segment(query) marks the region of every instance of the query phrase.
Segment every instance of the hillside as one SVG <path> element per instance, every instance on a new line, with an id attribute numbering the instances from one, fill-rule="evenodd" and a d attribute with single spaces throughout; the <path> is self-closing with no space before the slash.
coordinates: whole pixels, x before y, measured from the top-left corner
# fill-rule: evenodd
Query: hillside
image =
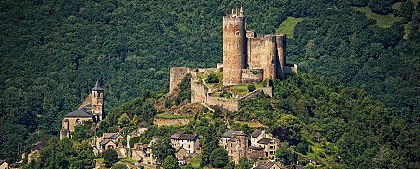
<path id="1" fill-rule="evenodd" d="M 90 89 L 96 80 L 102 80 L 106 98 L 105 109 L 111 119 L 120 114 L 114 113 L 122 106 L 135 108 L 136 112 L 145 112 L 143 118 L 147 119 L 154 115 L 152 92 L 166 90 L 170 66 L 205 67 L 214 67 L 222 59 L 221 19 L 227 9 L 243 5 L 247 12 L 248 27 L 262 33 L 274 33 L 278 26 L 289 17 L 306 18 L 295 25 L 292 39 L 288 40 L 288 60 L 299 65 L 299 71 L 327 78 L 335 78 L 344 85 L 362 89 L 376 101 L 382 102 L 392 114 L 388 122 L 395 121 L 396 128 L 403 128 L 409 131 L 419 128 L 420 86 L 420 62 L 418 58 L 420 52 L 419 11 L 419 6 L 410 12 L 410 32 L 404 41 L 404 25 L 398 22 L 384 28 L 377 25 L 375 20 L 369 19 L 364 13 L 355 11 L 352 7 L 368 7 L 377 13 L 384 14 L 392 13 L 393 1 L 338 1 L 319 2 L 314 0 L 306 1 L 245 2 L 207 1 L 161 1 L 157 2 L 116 0 L 98 1 L 2 1 L 0 7 L 0 73 L 0 121 L 3 125 L 0 129 L 0 159 L 5 159 L 11 162 L 18 161 L 25 145 L 29 145 L 36 140 L 36 136 L 29 134 L 34 132 L 57 136 L 60 127 L 62 116 L 76 108 L 88 94 Z M 400 155 L 410 149 L 414 150 L 417 142 L 409 143 L 413 137 L 407 132 L 400 133 L 391 129 L 392 136 L 386 141 L 378 143 L 391 147 L 383 147 L 380 151 L 389 153 L 392 158 L 406 159 L 407 163 L 401 165 L 408 166 L 419 159 L 418 155 Z M 104 131 L 118 122 L 112 121 L 108 124 L 102 123 Z M 376 151 L 365 152 L 370 158 Z M 362 151 L 358 151 L 350 156 L 355 158 Z M 357 136 L 365 136 L 371 133 L 363 133 Z M 144 101 L 147 105 L 137 106 Z M 352 161 L 363 160 L 348 158 Z M 349 166 L 357 165 L 349 162 Z"/>

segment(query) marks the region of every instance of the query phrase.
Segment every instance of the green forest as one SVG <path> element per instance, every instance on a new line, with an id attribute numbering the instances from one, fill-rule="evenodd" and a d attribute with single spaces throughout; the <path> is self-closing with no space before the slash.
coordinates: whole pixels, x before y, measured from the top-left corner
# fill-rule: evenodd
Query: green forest
<path id="1" fill-rule="evenodd" d="M 420 168 L 420 82 L 420 6 L 418 1 L 378 0 L 310 0 L 244 1 L 240 0 L 224 1 L 165 0 L 161 1 L 131 0 L 76 0 L 72 1 L 56 0 L 52 1 L 46 0 L 21 1 L 3 0 L 0 5 L 0 121 L 0 158 L 13 163 L 21 160 L 21 153 L 28 151 L 33 143 L 45 137 L 52 137 L 40 159 L 50 162 L 42 164 L 31 164 L 43 168 L 86 166 L 84 159 L 92 159 L 93 155 L 86 151 L 87 143 L 57 139 L 63 116 L 76 109 L 89 93 L 98 79 L 105 90 L 105 113 L 109 115 L 101 125 L 100 132 L 115 131 L 122 114 L 142 119 L 137 125 L 149 125 L 157 111 L 151 106 L 155 101 L 168 91 L 169 71 L 170 66 L 201 67 L 216 67 L 216 63 L 222 62 L 222 17 L 232 8 L 244 6 L 248 29 L 265 34 L 275 33 L 285 20 L 293 17 L 299 20 L 293 29 L 293 36 L 287 36 L 287 62 L 298 64 L 300 73 L 283 81 L 275 81 L 275 94 L 273 100 L 263 97 L 245 102 L 241 111 L 226 113 L 227 118 L 235 117 L 245 121 L 255 119 L 268 126 L 277 138 L 285 138 L 289 145 L 283 152 L 288 152 L 290 147 L 300 155 L 322 157 L 325 166 L 341 168 Z M 217 114 L 208 119 L 215 128 L 193 128 L 183 127 L 185 131 L 195 132 L 206 141 L 206 132 L 225 132 Z M 55 151 L 55 147 L 63 147 L 54 160 L 49 157 L 48 152 Z M 304 145 L 320 146 L 320 151 L 305 151 Z M 55 161 L 66 155 L 78 160 L 59 162 Z M 205 154 L 201 163 L 207 162 L 211 152 Z M 206 120 L 196 122 L 196 126 L 205 125 Z M 385 16 L 393 17 L 393 23 Z M 215 145 L 210 139 L 207 144 Z"/>

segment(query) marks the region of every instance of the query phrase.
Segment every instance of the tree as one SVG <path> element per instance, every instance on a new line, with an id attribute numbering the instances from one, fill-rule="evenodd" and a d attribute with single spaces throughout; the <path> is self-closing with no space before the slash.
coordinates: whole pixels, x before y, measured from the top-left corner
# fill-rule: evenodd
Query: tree
<path id="1" fill-rule="evenodd" d="M 126 165 L 122 164 L 114 164 L 112 167 L 112 169 L 128 169 L 128 167 Z"/>
<path id="2" fill-rule="evenodd" d="M 282 145 L 284 146 L 280 146 L 276 151 L 275 156 L 282 164 L 289 165 L 294 164 L 297 160 L 297 156 L 293 151 L 291 148 L 287 147 L 287 145 Z"/>
<path id="3" fill-rule="evenodd" d="M 208 76 L 207 80 L 206 78 L 207 83 L 219 83 L 219 81 L 218 76 L 214 73 L 210 73 Z"/>
<path id="4" fill-rule="evenodd" d="M 247 86 L 249 92 L 251 92 L 255 90 L 256 89 L 255 85 L 251 84 Z"/>
<path id="5" fill-rule="evenodd" d="M 252 168 L 253 162 L 254 161 L 249 161 L 247 158 L 243 157 L 239 160 L 239 164 L 237 168 L 240 169 L 248 169 Z"/>
<path id="6" fill-rule="evenodd" d="M 227 165 L 228 161 L 229 161 L 228 154 L 225 150 L 221 148 L 217 148 L 212 151 L 210 157 L 210 161 L 213 167 L 220 168 L 222 168 Z"/>
<path id="7" fill-rule="evenodd" d="M 105 167 L 111 167 L 114 163 L 118 162 L 119 158 L 118 160 L 118 155 L 116 151 L 112 149 L 109 149 L 104 152 L 104 161 L 103 161 L 105 165 Z"/>
<path id="8" fill-rule="evenodd" d="M 402 14 L 403 19 L 402 21 L 403 23 L 407 23 L 407 22 L 411 21 L 411 17 L 414 11 L 414 5 L 412 1 L 411 0 L 407 0 L 409 1 L 402 2 L 399 9 L 398 8 L 398 12 L 401 16 Z"/>
<path id="9" fill-rule="evenodd" d="M 163 138 L 158 140 L 157 140 L 155 144 L 153 144 L 152 149 L 154 155 L 157 156 L 157 160 L 160 162 L 161 162 L 168 156 L 175 156 L 175 150 L 172 146 L 169 138 Z"/>
<path id="10" fill-rule="evenodd" d="M 74 147 L 76 150 L 77 156 L 70 159 L 70 169 L 89 169 L 94 168 L 95 165 L 94 160 L 94 156 L 90 142 L 86 140 L 84 140 L 80 143 L 75 143 Z"/>
<path id="11" fill-rule="evenodd" d="M 121 128 L 126 126 L 130 123 L 130 119 L 128 115 L 125 113 L 123 113 L 118 119 L 118 124 Z"/>
<path id="12" fill-rule="evenodd" d="M 173 156 L 170 155 L 166 157 L 162 162 L 162 167 L 165 169 L 178 169 L 180 168 L 177 161 Z"/>
<path id="13" fill-rule="evenodd" d="M 92 127 L 92 122 L 90 121 L 86 121 L 81 124 L 80 124 L 75 127 L 75 131 L 73 132 L 72 139 L 73 139 L 80 142 L 80 141 L 84 140 L 89 139 L 93 136 Z"/>

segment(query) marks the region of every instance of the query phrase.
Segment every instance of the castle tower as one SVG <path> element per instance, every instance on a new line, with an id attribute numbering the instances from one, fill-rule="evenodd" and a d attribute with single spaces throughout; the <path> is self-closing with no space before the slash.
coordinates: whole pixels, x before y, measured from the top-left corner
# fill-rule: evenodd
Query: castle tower
<path id="1" fill-rule="evenodd" d="M 241 83 L 241 79 L 242 69 L 246 69 L 246 44 L 247 46 L 246 39 L 246 32 L 245 27 L 246 23 L 244 13 L 242 7 L 239 9 L 233 9 L 231 14 L 223 17 L 223 85 L 236 85 Z"/>
<path id="2" fill-rule="evenodd" d="M 92 113 L 94 122 L 98 122 L 102 120 L 103 116 L 103 88 L 100 86 L 98 81 L 97 80 L 96 84 L 92 90 L 92 95 L 91 93 L 92 101 Z"/>
<path id="3" fill-rule="evenodd" d="M 277 72 L 276 73 L 278 78 L 284 79 L 286 76 L 285 68 L 286 60 L 286 34 L 279 34 L 281 35 L 276 35 L 276 41 L 278 60 L 278 65 L 279 63 L 277 70 L 276 68 Z"/>

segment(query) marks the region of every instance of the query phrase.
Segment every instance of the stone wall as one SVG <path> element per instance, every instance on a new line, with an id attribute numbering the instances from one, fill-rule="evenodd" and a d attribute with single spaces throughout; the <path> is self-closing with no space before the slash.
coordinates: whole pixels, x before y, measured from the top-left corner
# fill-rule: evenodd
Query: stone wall
<path id="1" fill-rule="evenodd" d="M 242 75 L 241 82 L 244 83 L 257 83 L 262 81 L 263 79 L 263 70 L 261 69 L 242 69 Z"/>
<path id="2" fill-rule="evenodd" d="M 208 94 L 207 93 L 207 88 L 204 84 L 202 80 L 195 77 L 194 76 L 191 80 L 191 103 L 205 103 L 207 99 Z"/>
<path id="3" fill-rule="evenodd" d="M 216 105 L 224 108 L 230 111 L 235 111 L 239 110 L 240 105 L 240 101 L 237 99 L 229 99 L 218 97 L 209 96 L 207 99 L 207 104 L 212 105 Z"/>
<path id="4" fill-rule="evenodd" d="M 190 69 L 189 68 L 181 67 L 171 67 L 170 70 L 170 84 L 169 93 L 172 94 L 175 89 L 178 88 L 179 83 L 180 83 L 185 76 L 186 74 L 190 73 Z"/>
<path id="5" fill-rule="evenodd" d="M 185 125 L 189 123 L 189 119 L 188 118 L 172 119 L 155 118 L 153 124 L 154 122 L 154 125 L 158 127 L 163 126 L 180 125 Z"/>

